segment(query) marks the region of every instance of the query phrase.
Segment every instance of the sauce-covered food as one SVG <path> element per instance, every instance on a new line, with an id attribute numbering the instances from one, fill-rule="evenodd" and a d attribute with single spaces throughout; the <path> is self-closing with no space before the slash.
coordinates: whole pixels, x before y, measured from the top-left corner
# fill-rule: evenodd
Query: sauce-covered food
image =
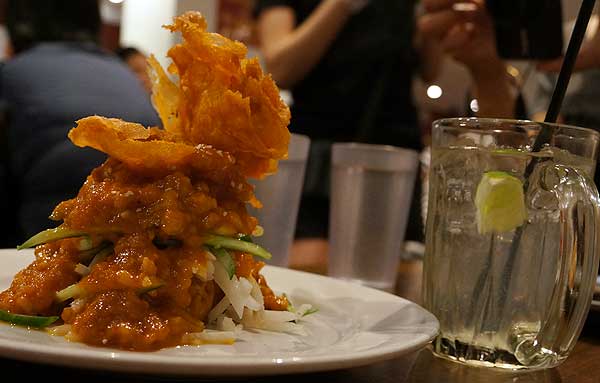
<path id="1" fill-rule="evenodd" d="M 302 312 L 291 312 L 287 315 L 269 315 L 276 311 L 287 311 L 290 306 L 286 297 L 275 295 L 260 272 L 264 264 L 254 257 L 269 257 L 267 251 L 252 243 L 252 235 L 261 232 L 257 220 L 247 213 L 246 204 L 259 206 L 247 177 L 261 178 L 276 170 L 277 161 L 287 156 L 289 111 L 271 78 L 263 74 L 256 59 L 246 59 L 246 49 L 242 44 L 206 31 L 206 22 L 199 13 L 190 12 L 176 18 L 169 30 L 182 32 L 183 41 L 167 53 L 173 62 L 168 71 L 179 80 L 173 83 L 154 58 L 150 58 L 154 84 L 153 102 L 163 122 L 163 128 L 147 128 L 135 123 L 93 116 L 79 120 L 68 136 L 77 145 L 91 147 L 109 154 L 108 160 L 91 173 L 75 198 L 59 203 L 51 216 L 60 226 L 32 237 L 22 247 L 35 247 L 35 261 L 16 275 L 10 287 L 0 294 L 0 310 L 15 323 L 41 327 L 40 317 L 59 318 L 51 328 L 54 333 L 92 345 L 144 351 L 177 345 L 232 342 L 240 325 L 257 328 L 287 330 Z M 207 326 L 219 330 L 221 335 L 207 334 Z"/>

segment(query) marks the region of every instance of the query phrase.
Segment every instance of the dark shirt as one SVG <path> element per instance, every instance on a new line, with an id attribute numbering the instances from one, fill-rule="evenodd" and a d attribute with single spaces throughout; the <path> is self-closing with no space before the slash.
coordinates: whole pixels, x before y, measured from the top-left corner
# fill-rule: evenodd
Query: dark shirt
<path id="1" fill-rule="evenodd" d="M 291 89 L 293 97 L 291 131 L 308 135 L 314 139 L 324 139 L 334 141 L 354 141 L 387 144 L 418 149 L 420 145 L 420 136 L 415 109 L 412 99 L 412 79 L 418 63 L 413 45 L 414 23 L 414 0 L 373 0 L 368 6 L 349 20 L 325 55 L 311 72 Z M 291 7 L 295 12 L 298 25 L 307 19 L 320 2 L 319 0 L 257 0 L 256 15 L 268 8 L 280 5 Z"/>
<path id="2" fill-rule="evenodd" d="M 418 64 L 417 55 L 413 46 L 415 0 L 371 0 L 368 6 L 350 18 L 320 61 L 308 74 L 291 89 L 293 99 L 290 130 L 295 133 L 305 134 L 311 138 L 311 147 L 305 174 L 302 199 L 296 229 L 296 237 L 327 237 L 328 226 L 331 143 L 348 141 L 392 145 L 419 150 L 421 146 L 421 134 L 412 97 L 412 80 Z M 255 11 L 257 16 L 268 7 L 285 6 L 293 8 L 298 26 L 305 21 L 319 4 L 321 0 L 258 0 Z M 409 225 L 418 231 L 418 225 Z M 418 209 L 414 215 L 419 218 Z"/>
<path id="3" fill-rule="evenodd" d="M 2 67 L 0 74 L 0 97 L 8 107 L 8 139 L 10 170 L 13 181 L 14 198 L 20 200 L 17 207 L 18 220 L 25 236 L 56 225 L 47 218 L 57 203 L 75 196 L 89 173 L 105 159 L 105 155 L 89 148 L 79 148 L 70 142 L 67 135 L 78 119 L 91 115 L 115 117 L 149 126 L 158 126 L 160 122 L 147 94 L 133 73 L 118 58 L 101 50 L 93 44 L 69 43 L 42 43 L 19 55 Z"/>

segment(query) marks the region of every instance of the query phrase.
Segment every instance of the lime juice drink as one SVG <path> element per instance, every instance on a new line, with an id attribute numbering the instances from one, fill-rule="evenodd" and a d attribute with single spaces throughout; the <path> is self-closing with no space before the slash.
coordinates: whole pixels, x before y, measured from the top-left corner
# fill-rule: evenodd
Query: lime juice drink
<path id="1" fill-rule="evenodd" d="M 557 130 L 556 146 L 549 146 L 536 153 L 528 152 L 539 126 L 524 126 L 526 122 L 500 122 L 496 120 L 465 120 L 462 127 L 456 120 L 444 120 L 434 127 L 434 141 L 431 166 L 423 297 L 424 305 L 440 320 L 440 334 L 431 346 L 436 355 L 471 364 L 514 369 L 552 367 L 564 360 L 574 345 L 588 312 L 598 265 L 597 246 L 598 194 L 589 175 L 593 174 L 598 136 L 586 130 Z M 566 150 L 564 143 L 580 139 L 582 148 L 594 143 L 593 150 L 578 153 L 574 146 Z M 480 129 L 482 122 L 494 126 L 494 131 Z M 536 166 L 526 170 L 533 160 Z"/>

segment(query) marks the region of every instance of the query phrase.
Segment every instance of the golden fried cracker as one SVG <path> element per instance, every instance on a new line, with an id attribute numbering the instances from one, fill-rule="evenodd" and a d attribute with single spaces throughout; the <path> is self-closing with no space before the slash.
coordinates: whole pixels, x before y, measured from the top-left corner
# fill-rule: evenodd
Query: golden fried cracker
<path id="1" fill-rule="evenodd" d="M 193 145 L 203 143 L 231 153 L 237 159 L 237 165 L 245 176 L 261 177 L 276 170 L 276 160 L 286 158 L 290 134 L 287 128 L 290 118 L 289 108 L 280 98 L 278 89 L 270 76 L 264 75 L 256 58 L 246 59 L 247 48 L 240 43 L 206 31 L 206 22 L 198 12 L 188 12 L 174 19 L 174 24 L 165 27 L 173 32 L 180 31 L 184 41 L 169 50 L 168 55 L 174 62 L 168 71 L 179 76 L 179 84 L 175 86 L 155 60 L 151 59 L 150 63 L 155 72 L 153 76 L 155 93 L 153 100 L 166 129 L 180 136 L 182 140 Z"/>

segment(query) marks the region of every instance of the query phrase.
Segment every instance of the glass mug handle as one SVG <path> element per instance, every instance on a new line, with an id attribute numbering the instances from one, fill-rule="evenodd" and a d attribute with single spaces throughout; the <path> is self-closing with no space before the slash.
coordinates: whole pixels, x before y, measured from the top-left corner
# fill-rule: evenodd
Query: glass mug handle
<path id="1" fill-rule="evenodd" d="M 540 179 L 541 183 L 551 184 L 547 190 L 553 193 L 557 200 L 560 213 L 560 235 L 558 264 L 554 288 L 550 300 L 550 304 L 545 320 L 536 338 L 524 342 L 517 347 L 515 355 L 523 363 L 531 366 L 547 364 L 549 358 L 543 357 L 549 353 L 566 357 L 574 346 L 583 326 L 590 307 L 598 273 L 598 265 L 600 218 L 600 201 L 597 189 L 593 182 L 582 170 L 563 165 L 541 166 L 544 173 Z M 545 177 L 551 178 L 544 182 Z"/>

